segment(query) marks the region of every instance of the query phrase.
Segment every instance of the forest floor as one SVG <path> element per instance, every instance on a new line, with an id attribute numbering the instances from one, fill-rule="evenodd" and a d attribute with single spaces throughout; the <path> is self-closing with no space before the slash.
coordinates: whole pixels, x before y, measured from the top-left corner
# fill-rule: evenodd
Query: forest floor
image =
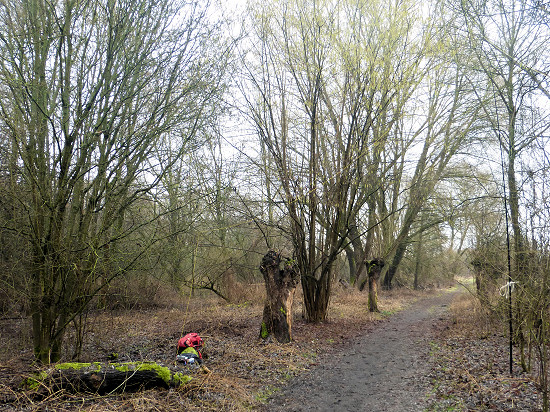
<path id="1" fill-rule="evenodd" d="M 301 317 L 301 299 L 297 296 L 292 344 L 261 343 L 259 337 L 262 309 L 261 288 L 239 304 L 229 304 L 214 298 L 192 298 L 166 308 L 101 311 L 90 313 L 81 361 L 106 361 L 116 355 L 118 361 L 153 361 L 191 374 L 195 379 L 181 388 L 166 390 L 162 389 L 105 396 L 74 394 L 63 391 L 35 393 L 22 385 L 22 381 L 41 370 L 32 361 L 29 319 L 23 318 L 0 318 L 0 411 L 151 411 L 198 410 L 202 411 L 289 410 L 331 410 L 337 405 L 343 410 L 458 411 L 537 411 L 542 409 L 535 379 L 516 370 L 511 378 L 508 372 L 507 338 L 504 332 L 493 326 L 471 296 L 455 287 L 450 289 L 416 292 L 405 289 L 380 293 L 380 314 L 366 312 L 367 295 L 353 290 L 338 289 L 331 302 L 328 322 L 316 325 L 306 323 Z M 205 339 L 204 362 L 210 372 L 206 374 L 197 369 L 175 363 L 176 345 L 181 333 L 197 332 Z M 67 354 L 72 350 L 69 336 Z"/>

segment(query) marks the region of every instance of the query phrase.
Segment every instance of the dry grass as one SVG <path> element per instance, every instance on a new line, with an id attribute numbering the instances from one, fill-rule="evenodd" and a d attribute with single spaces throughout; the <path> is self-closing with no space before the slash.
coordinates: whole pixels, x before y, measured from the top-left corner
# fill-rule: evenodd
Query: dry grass
<path id="1" fill-rule="evenodd" d="M 497 329 L 503 324 L 497 318 L 497 314 L 489 310 L 480 303 L 479 299 L 475 296 L 475 292 L 471 292 L 459 294 L 453 301 L 450 307 L 451 318 L 453 326 L 452 333 L 456 336 L 467 336 L 482 339 L 486 338 L 490 335 L 499 332 Z"/>
<path id="2" fill-rule="evenodd" d="M 256 285 L 245 287 L 240 292 L 235 290 L 240 285 L 233 285 L 233 293 L 240 295 L 239 304 L 229 304 L 215 297 L 183 297 L 170 308 L 142 310 L 101 312 L 90 315 L 82 361 L 104 361 L 115 352 L 120 361 L 150 360 L 175 368 L 186 368 L 175 364 L 175 345 L 182 334 L 193 331 L 201 334 L 206 344 L 204 351 L 205 363 L 211 373 L 203 374 L 197 369 L 188 370 L 195 378 L 191 383 L 177 390 L 151 390 L 138 393 L 102 397 L 55 393 L 45 399 L 28 399 L 28 393 L 16 384 L 33 372 L 30 350 L 0 354 L 0 368 L 9 369 L 12 379 L 0 382 L 0 411 L 4 401 L 10 409 L 31 409 L 104 411 L 227 410 L 235 411 L 255 409 L 270 395 L 294 376 L 317 364 L 324 354 L 345 349 L 348 342 L 385 317 L 399 310 L 419 296 L 418 292 L 403 290 L 380 293 L 379 315 L 367 312 L 367 294 L 350 289 L 335 288 L 330 306 L 328 321 L 320 324 L 308 324 L 302 318 L 302 295 L 297 293 L 294 308 L 293 342 L 289 344 L 266 343 L 260 342 L 259 335 L 263 304 L 263 293 Z M 12 334 L 18 337 L 18 343 L 12 343 L 10 347 L 31 348 L 28 333 Z M 27 323 L 23 322 L 9 327 L 24 329 Z"/>
<path id="3" fill-rule="evenodd" d="M 512 377 L 509 373 L 509 365 L 508 338 L 503 319 L 498 319 L 498 314 L 483 307 L 473 293 L 463 293 L 456 296 L 450 307 L 451 320 L 440 323 L 440 329 L 437 340 L 432 342 L 433 348 L 431 363 L 432 371 L 430 375 L 433 385 L 429 411 L 458 410 L 478 411 L 485 410 L 512 411 L 541 411 L 541 405 L 536 382 L 533 376 L 522 372 L 517 361 L 517 348 L 514 348 L 514 372 Z"/>

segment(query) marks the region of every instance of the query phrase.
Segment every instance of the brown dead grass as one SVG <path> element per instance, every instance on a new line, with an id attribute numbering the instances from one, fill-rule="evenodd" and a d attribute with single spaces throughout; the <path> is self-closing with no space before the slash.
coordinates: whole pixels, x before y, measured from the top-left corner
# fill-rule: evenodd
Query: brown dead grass
<path id="1" fill-rule="evenodd" d="M 470 293 L 465 293 L 457 296 L 452 303 L 450 307 L 451 317 L 453 324 L 453 333 L 463 336 L 474 336 L 480 338 L 486 337 L 495 330 L 496 319 L 488 310 L 484 308 L 476 297 Z"/>
<path id="2" fill-rule="evenodd" d="M 487 410 L 510 411 L 528 411 L 533 412 L 541 410 L 541 398 L 537 387 L 536 376 L 522 372 L 519 366 L 517 348 L 514 348 L 514 374 L 510 377 L 509 364 L 508 338 L 505 319 L 499 319 L 498 314 L 491 312 L 482 306 L 474 293 L 467 292 L 457 295 L 450 307 L 450 321 L 441 322 L 437 340 L 433 342 L 430 377 L 433 384 L 433 390 L 428 411 L 460 410 L 477 411 Z"/>
<path id="3" fill-rule="evenodd" d="M 302 299 L 298 291 L 294 307 L 293 342 L 289 344 L 265 343 L 258 338 L 263 307 L 263 293 L 256 284 L 240 292 L 239 304 L 229 304 L 215 297 L 183 297 L 172 308 L 94 313 L 90 315 L 86 341 L 81 361 L 105 361 L 116 352 L 119 361 L 149 360 L 186 371 L 195 377 L 191 383 L 177 390 L 151 390 L 138 393 L 104 397 L 55 393 L 44 399 L 33 399 L 27 390 L 21 389 L 20 382 L 37 369 L 32 363 L 31 343 L 28 334 L 22 330 L 28 326 L 27 322 L 11 323 L 9 328 L 23 331 L 13 334 L 18 342 L 9 342 L 10 353 L 0 351 L 0 369 L 3 373 L 0 383 L 0 410 L 25 409 L 67 411 L 129 411 L 218 410 L 237 411 L 255 409 L 271 394 L 293 377 L 304 372 L 321 361 L 324 354 L 345 350 L 348 343 L 387 316 L 398 311 L 418 297 L 420 293 L 407 290 L 381 292 L 379 298 L 380 314 L 372 314 L 367 311 L 367 294 L 351 289 L 336 288 L 330 304 L 328 321 L 320 324 L 308 324 L 302 318 Z M 205 339 L 204 357 L 210 373 L 204 374 L 198 369 L 189 369 L 175 364 L 176 344 L 179 337 L 187 332 L 197 332 Z"/>

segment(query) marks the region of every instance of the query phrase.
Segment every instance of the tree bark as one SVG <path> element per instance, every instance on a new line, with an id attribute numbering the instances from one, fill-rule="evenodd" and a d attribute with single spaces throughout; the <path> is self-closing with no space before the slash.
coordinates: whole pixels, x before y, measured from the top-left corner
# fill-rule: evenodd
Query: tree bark
<path id="1" fill-rule="evenodd" d="M 282 258 L 280 254 L 274 251 L 270 251 L 263 257 L 260 269 L 265 280 L 266 292 L 266 300 L 263 313 L 263 319 L 261 327 L 260 335 L 263 340 L 273 338 L 282 343 L 290 342 L 292 338 L 291 330 L 292 322 L 292 307 L 294 294 L 299 280 L 299 273 L 295 262 L 287 258 L 284 263 L 284 269 L 280 268 Z"/>
<path id="2" fill-rule="evenodd" d="M 384 279 L 384 283 L 383 285 L 386 290 L 392 290 L 392 281 L 397 271 L 397 269 L 405 253 L 407 247 L 407 243 L 402 242 L 398 247 L 396 252 L 394 256 Z"/>
<path id="3" fill-rule="evenodd" d="M 349 275 L 348 280 L 350 285 L 355 285 L 356 279 L 355 275 L 357 271 L 357 267 L 354 254 L 354 250 L 349 244 L 345 249 L 346 256 L 348 263 L 349 271 Z"/>
<path id="4" fill-rule="evenodd" d="M 370 250 L 368 248 L 369 242 L 367 241 L 364 249 L 361 240 L 361 236 L 355 222 L 349 226 L 349 236 L 351 240 L 352 252 L 353 266 L 350 260 L 350 284 L 356 286 L 360 287 L 365 271 L 365 266 L 363 263 Z M 367 239 L 372 238 L 372 230 L 367 233 Z M 369 219 L 369 225 L 371 222 Z"/>
<path id="5" fill-rule="evenodd" d="M 423 237 L 424 231 L 420 230 L 417 241 L 416 246 L 416 257 L 414 277 L 414 282 L 413 286 L 414 290 L 418 290 L 419 284 L 420 273 L 422 269 L 423 257 L 422 255 L 423 251 Z M 420 224 L 421 230 L 424 225 L 425 217 L 425 213 L 421 212 L 420 220 Z M 453 239 L 451 235 L 451 239 L 450 244 L 452 248 L 453 243 Z"/>
<path id="6" fill-rule="evenodd" d="M 377 304 L 377 293 L 378 283 L 383 266 L 384 267 L 385 263 L 383 259 L 373 259 L 366 262 L 367 269 L 369 290 L 368 302 L 369 312 L 379 312 Z"/>

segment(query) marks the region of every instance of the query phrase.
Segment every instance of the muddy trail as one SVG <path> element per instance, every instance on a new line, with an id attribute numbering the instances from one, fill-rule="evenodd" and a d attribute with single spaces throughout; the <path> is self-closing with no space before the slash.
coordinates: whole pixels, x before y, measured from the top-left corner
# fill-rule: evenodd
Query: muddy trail
<path id="1" fill-rule="evenodd" d="M 265 405 L 264 411 L 330 411 L 334 410 L 363 412 L 376 411 L 385 411 L 416 412 L 424 410 L 427 406 L 428 381 L 430 345 L 435 324 L 446 317 L 451 300 L 458 292 L 444 291 L 432 296 L 422 298 L 348 345 L 341 351 L 323 357 L 320 364 L 308 373 L 292 380 Z"/>

